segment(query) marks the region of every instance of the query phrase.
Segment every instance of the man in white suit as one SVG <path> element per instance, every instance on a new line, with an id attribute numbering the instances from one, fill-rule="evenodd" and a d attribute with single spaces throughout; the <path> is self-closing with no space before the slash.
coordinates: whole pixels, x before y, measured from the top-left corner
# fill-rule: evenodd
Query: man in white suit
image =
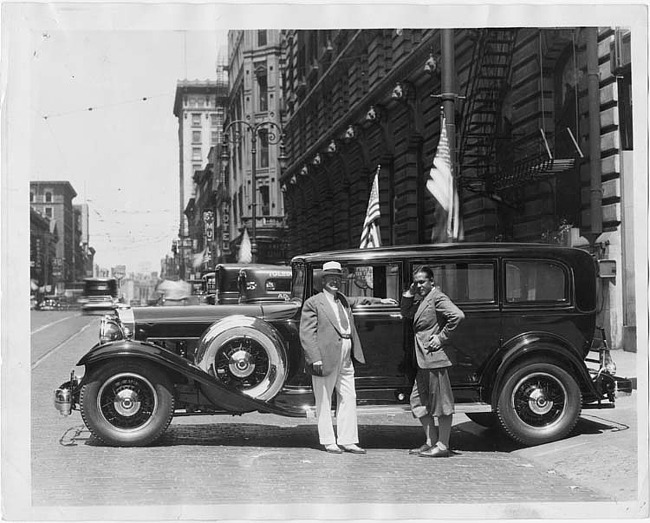
<path id="1" fill-rule="evenodd" d="M 357 304 L 392 303 L 390 299 L 359 297 L 345 297 L 340 291 L 342 276 L 342 269 L 340 263 L 332 261 L 324 264 L 322 273 L 323 291 L 307 299 L 303 306 L 300 327 L 300 339 L 305 355 L 305 359 L 311 370 L 313 388 L 316 404 L 319 440 L 327 452 L 339 454 L 345 451 L 356 454 L 366 454 L 365 450 L 359 446 L 357 421 L 353 358 L 360 363 L 365 363 L 363 351 L 351 312 L 351 307 Z M 337 436 L 335 435 L 331 414 L 331 399 L 335 389 L 337 393 Z"/>

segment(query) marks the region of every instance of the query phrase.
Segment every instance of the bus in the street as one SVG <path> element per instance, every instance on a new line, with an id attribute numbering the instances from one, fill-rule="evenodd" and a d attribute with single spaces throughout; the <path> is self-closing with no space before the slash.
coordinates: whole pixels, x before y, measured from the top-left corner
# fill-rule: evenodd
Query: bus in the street
<path id="1" fill-rule="evenodd" d="M 79 301 L 81 304 L 81 308 L 84 314 L 103 313 L 111 311 L 115 309 L 118 303 L 118 287 L 116 278 L 86 278 L 84 281 L 83 294 Z"/>

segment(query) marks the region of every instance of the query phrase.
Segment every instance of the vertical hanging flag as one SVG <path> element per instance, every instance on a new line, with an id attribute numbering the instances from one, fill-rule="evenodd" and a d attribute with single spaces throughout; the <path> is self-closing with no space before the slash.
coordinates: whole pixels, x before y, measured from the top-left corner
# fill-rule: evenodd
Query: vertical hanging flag
<path id="1" fill-rule="evenodd" d="M 251 263 L 252 259 L 252 248 L 249 236 L 246 227 L 244 231 L 239 249 L 238 257 L 237 261 L 242 264 L 246 264 Z"/>
<path id="2" fill-rule="evenodd" d="M 459 205 L 459 197 L 455 186 L 446 125 L 446 119 L 443 112 L 442 116 L 440 137 L 437 150 L 426 186 L 437 202 L 434 212 L 434 222 L 431 241 L 435 243 L 454 241 L 460 239 L 462 235 L 460 226 Z"/>
<path id="3" fill-rule="evenodd" d="M 192 265 L 194 269 L 198 269 L 202 264 L 206 262 L 206 257 L 207 247 L 202 251 L 193 255 L 192 261 Z"/>
<path id="4" fill-rule="evenodd" d="M 380 211 L 378 187 L 378 177 L 381 166 L 378 166 L 374 179 L 369 199 L 368 205 L 361 236 L 360 247 L 361 249 L 381 246 L 381 240 L 379 228 Z"/>

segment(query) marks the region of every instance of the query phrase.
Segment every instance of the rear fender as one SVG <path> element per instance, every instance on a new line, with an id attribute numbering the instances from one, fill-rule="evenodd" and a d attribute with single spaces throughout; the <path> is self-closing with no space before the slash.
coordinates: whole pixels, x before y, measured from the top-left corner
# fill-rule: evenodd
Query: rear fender
<path id="1" fill-rule="evenodd" d="M 496 377 L 490 386 L 491 392 L 490 402 L 495 407 L 501 386 L 507 377 L 509 369 L 518 362 L 537 356 L 563 363 L 563 368 L 568 371 L 574 376 L 584 396 L 596 393 L 594 386 L 585 363 L 578 355 L 575 349 L 562 339 L 545 333 L 527 333 L 512 340 L 500 351 L 496 354 L 494 360 L 490 362 L 489 368 L 497 370 L 485 373 Z"/>
<path id="2" fill-rule="evenodd" d="M 293 417 L 305 417 L 305 412 L 296 408 L 280 407 L 268 402 L 256 400 L 237 391 L 228 388 L 215 378 L 203 371 L 188 360 L 170 351 L 146 342 L 131 340 L 122 340 L 94 346 L 77 364 L 84 365 L 89 370 L 98 365 L 108 361 L 132 358 L 148 361 L 165 369 L 172 375 L 177 375 L 187 379 L 189 383 L 196 382 L 206 397 L 218 408 L 233 413 L 239 413 L 257 411 Z"/>

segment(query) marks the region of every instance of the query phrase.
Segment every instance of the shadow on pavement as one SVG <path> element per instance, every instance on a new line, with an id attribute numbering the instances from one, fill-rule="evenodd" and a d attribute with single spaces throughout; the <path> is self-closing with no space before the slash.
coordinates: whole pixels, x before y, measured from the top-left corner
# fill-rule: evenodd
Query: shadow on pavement
<path id="1" fill-rule="evenodd" d="M 254 423 L 215 423 L 211 424 L 193 424 L 171 425 L 159 440 L 152 445 L 158 447 L 185 446 L 210 446 L 288 448 L 311 448 L 320 449 L 316 425 L 279 426 Z M 456 424 L 452 429 L 451 446 L 455 453 L 470 452 L 512 452 L 525 447 L 511 439 L 499 429 L 482 427 L 469 420 Z M 421 427 L 415 423 L 411 425 L 385 425 L 361 424 L 359 428 L 360 444 L 367 449 L 390 449 L 405 450 L 420 446 L 423 442 L 423 435 Z M 581 418 L 572 432 L 565 440 L 584 435 L 599 434 L 630 429 L 626 425 L 608 420 L 597 421 L 589 419 Z M 75 446 L 81 444 L 92 446 L 105 446 L 102 442 L 90 434 L 84 425 L 69 428 L 60 439 L 59 443 L 64 446 Z"/>
<path id="2" fill-rule="evenodd" d="M 214 423 L 216 424 L 178 425 L 170 426 L 160 439 L 152 445 L 158 447 L 191 446 L 260 447 L 267 448 L 309 448 L 320 449 L 316 425 L 309 425 L 284 427 L 251 423 Z M 423 434 L 420 425 L 366 425 L 359 425 L 360 444 L 367 449 L 406 450 L 420 446 L 423 442 Z M 452 428 L 451 447 L 456 453 L 469 452 L 510 452 L 521 447 L 497 430 L 482 429 L 480 434 L 463 430 L 463 423 Z M 103 446 L 102 442 L 87 433 L 78 435 L 77 442 L 92 446 Z"/>

